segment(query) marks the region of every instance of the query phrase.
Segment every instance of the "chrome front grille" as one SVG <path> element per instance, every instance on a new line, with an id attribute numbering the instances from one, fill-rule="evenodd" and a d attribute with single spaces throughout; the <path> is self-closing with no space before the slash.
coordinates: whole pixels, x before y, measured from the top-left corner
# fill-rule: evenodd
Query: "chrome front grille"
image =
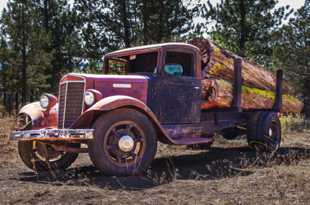
<path id="1" fill-rule="evenodd" d="M 59 99 L 58 120 L 58 127 L 61 128 L 69 128 L 77 119 L 81 114 L 83 110 L 83 104 L 84 86 L 84 82 L 82 81 L 69 81 L 65 82 L 60 85 L 59 94 Z"/>

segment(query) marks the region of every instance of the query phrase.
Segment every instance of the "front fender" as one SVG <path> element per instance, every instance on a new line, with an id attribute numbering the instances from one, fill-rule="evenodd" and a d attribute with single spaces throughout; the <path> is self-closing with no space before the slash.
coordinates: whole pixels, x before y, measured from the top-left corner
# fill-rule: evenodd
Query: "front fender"
<path id="1" fill-rule="evenodd" d="M 32 126 L 31 129 L 53 128 L 57 127 L 57 110 L 58 104 L 55 105 L 51 108 L 47 110 L 46 110 L 41 107 L 39 102 L 35 102 L 28 104 L 21 108 L 18 114 L 20 116 L 23 114 L 29 116 L 32 122 Z"/>
<path id="2" fill-rule="evenodd" d="M 132 97 L 119 95 L 115 95 L 117 96 L 113 96 L 107 97 L 99 101 L 91 107 L 84 112 L 73 125 L 72 128 L 90 128 L 98 116 L 105 112 L 106 112 L 120 108 L 127 107 L 131 108 L 136 109 L 146 114 L 153 123 L 159 135 L 160 140 L 161 140 L 168 143 L 172 143 L 170 139 L 163 128 L 162 127 L 156 116 L 150 109 L 147 105 L 138 99 Z"/>

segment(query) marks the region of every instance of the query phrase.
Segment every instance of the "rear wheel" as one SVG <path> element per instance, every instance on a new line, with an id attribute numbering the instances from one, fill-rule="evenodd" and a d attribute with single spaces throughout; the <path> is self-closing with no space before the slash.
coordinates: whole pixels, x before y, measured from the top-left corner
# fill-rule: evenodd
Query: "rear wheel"
<path id="1" fill-rule="evenodd" d="M 89 155 L 95 166 L 104 173 L 110 175 L 122 176 L 139 174 L 145 170 L 155 157 L 157 146 L 157 142 L 156 131 L 147 116 L 136 110 L 123 108 L 106 113 L 97 119 L 94 125 L 95 133 L 95 138 L 89 144 Z"/>
<path id="2" fill-rule="evenodd" d="M 60 151 L 56 151 L 52 146 L 41 142 L 35 141 L 18 141 L 18 147 L 19 155 L 22 160 L 27 167 L 37 172 L 41 172 L 59 170 L 63 170 L 67 168 L 75 161 L 78 156 L 78 153 L 68 153 Z M 77 148 L 81 145 L 77 144 L 72 144 L 72 146 Z"/>
<path id="3" fill-rule="evenodd" d="M 273 156 L 280 147 L 281 139 L 281 125 L 277 113 L 273 112 L 259 112 L 252 115 L 249 120 L 248 125 L 247 132 L 247 137 L 249 145 L 255 149 L 259 154 L 263 154 Z"/>

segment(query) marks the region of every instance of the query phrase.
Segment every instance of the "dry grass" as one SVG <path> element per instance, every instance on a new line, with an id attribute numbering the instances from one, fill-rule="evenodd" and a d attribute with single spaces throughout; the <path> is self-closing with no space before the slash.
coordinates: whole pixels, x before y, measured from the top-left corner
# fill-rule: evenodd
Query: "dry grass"
<path id="1" fill-rule="evenodd" d="M 1 153 L 0 162 L 1 162 L 0 167 L 2 167 L 10 163 L 14 163 L 17 161 L 13 159 L 16 159 L 17 152 L 16 143 L 13 142 L 9 140 L 9 133 L 13 130 L 15 123 L 15 119 L 12 117 L 9 117 L 5 118 L 0 118 L 0 155 Z"/>
<path id="2" fill-rule="evenodd" d="M 8 134 L 13 126 L 13 119 L 0 119 L 0 161 L 1 165 L 0 184 L 0 199 L 3 204 L 129 204 L 148 204 L 152 205 L 163 204 L 267 204 L 309 204 L 310 198 L 310 131 L 303 129 L 302 132 L 289 130 L 284 133 L 282 147 L 276 157 L 266 163 L 256 163 L 255 153 L 248 149 L 244 140 L 227 141 L 219 137 L 210 151 L 187 150 L 184 146 L 174 146 L 160 145 L 157 157 L 144 176 L 140 176 L 119 178 L 103 176 L 94 168 L 86 155 L 82 155 L 76 163 L 67 171 L 59 174 L 57 178 L 51 178 L 47 175 L 39 176 L 27 170 L 18 158 L 15 144 L 8 141 Z"/>

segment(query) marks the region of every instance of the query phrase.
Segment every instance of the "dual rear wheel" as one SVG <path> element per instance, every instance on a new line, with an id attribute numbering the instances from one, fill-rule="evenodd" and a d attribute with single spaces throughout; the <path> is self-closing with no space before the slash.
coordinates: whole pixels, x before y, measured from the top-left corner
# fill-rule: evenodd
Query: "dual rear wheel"
<path id="1" fill-rule="evenodd" d="M 272 157 L 280 147 L 281 139 L 281 124 L 279 118 L 278 113 L 274 112 L 257 112 L 250 116 L 248 121 L 247 132 L 247 138 L 249 146 L 255 149 L 259 154 L 263 154 L 269 157 Z"/>

